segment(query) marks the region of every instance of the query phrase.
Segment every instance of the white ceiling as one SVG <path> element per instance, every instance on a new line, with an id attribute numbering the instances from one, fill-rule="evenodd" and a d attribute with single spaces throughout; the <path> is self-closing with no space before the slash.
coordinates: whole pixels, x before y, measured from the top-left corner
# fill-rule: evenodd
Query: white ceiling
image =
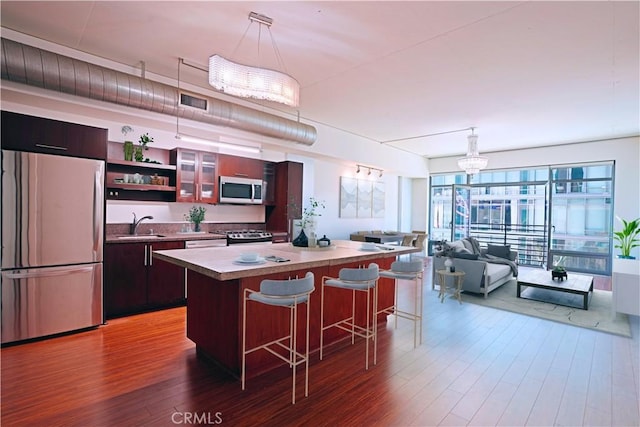
<path id="1" fill-rule="evenodd" d="M 135 67 L 143 60 L 147 71 L 176 79 L 178 58 L 204 66 L 215 52 L 237 62 L 271 67 L 273 52 L 264 33 L 258 62 L 256 23 L 247 32 L 249 12 L 254 11 L 274 18 L 272 32 L 288 72 L 302 84 L 299 113 L 303 121 L 318 122 L 414 153 L 430 157 L 464 154 L 468 131 L 446 133 L 475 126 L 481 152 L 639 135 L 640 131 L 639 1 L 577 2 L 385 1 L 196 2 L 112 1 L 33 2 L 1 0 L 2 27 Z M 205 73 L 196 70 L 180 78 L 209 89 Z"/>

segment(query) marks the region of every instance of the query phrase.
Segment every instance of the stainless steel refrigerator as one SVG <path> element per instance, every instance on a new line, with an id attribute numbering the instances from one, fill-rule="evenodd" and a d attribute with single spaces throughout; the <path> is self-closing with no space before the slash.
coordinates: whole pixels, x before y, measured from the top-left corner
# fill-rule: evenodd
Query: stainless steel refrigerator
<path id="1" fill-rule="evenodd" d="M 52 155 L 2 150 L 1 265 L 1 343 L 7 343 L 97 326 L 103 322 L 103 271 L 104 181 L 105 161 Z"/>

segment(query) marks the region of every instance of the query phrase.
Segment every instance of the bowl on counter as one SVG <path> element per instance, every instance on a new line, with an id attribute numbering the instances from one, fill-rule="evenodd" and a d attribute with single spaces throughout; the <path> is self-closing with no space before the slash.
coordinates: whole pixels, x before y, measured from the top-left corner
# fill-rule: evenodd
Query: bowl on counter
<path id="1" fill-rule="evenodd" d="M 254 262 L 258 260 L 259 256 L 258 252 L 246 251 L 240 254 L 240 260 L 244 261 L 245 262 Z"/>

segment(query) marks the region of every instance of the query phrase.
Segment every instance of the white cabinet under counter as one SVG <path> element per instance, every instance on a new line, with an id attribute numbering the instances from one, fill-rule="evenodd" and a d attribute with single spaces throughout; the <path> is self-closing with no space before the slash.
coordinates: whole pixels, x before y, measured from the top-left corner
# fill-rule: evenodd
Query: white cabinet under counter
<path id="1" fill-rule="evenodd" d="M 614 312 L 623 313 L 640 316 L 640 260 L 634 259 L 619 259 L 617 258 L 613 260 L 612 285 Z"/>

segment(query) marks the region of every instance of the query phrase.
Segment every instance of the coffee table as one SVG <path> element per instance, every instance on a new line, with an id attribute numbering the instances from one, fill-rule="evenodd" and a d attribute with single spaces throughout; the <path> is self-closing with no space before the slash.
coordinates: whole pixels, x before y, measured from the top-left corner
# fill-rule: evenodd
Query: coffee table
<path id="1" fill-rule="evenodd" d="M 588 311 L 589 298 L 593 291 L 593 276 L 574 273 L 568 273 L 565 280 L 552 280 L 552 276 L 550 271 L 539 269 L 523 269 L 518 273 L 517 284 L 517 297 L 520 298 L 536 300 L 546 302 L 550 302 L 572 307 L 577 307 Z M 553 299 L 553 295 L 560 292 L 582 296 L 582 306 L 570 304 L 565 301 L 559 302 Z M 529 292 L 525 295 L 522 294 L 523 288 L 537 288 L 554 292 L 548 293 L 542 293 Z"/>

